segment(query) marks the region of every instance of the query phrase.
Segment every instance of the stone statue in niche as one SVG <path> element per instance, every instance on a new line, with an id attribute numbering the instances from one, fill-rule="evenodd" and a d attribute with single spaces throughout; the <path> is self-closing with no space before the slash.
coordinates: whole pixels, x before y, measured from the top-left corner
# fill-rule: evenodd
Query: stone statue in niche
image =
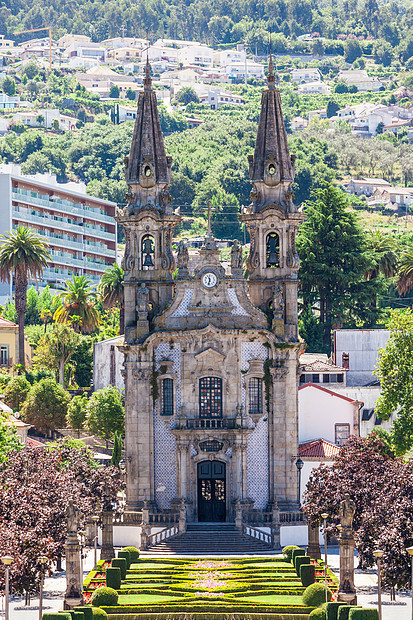
<path id="1" fill-rule="evenodd" d="M 78 528 L 79 512 L 71 500 L 68 506 L 66 512 L 66 518 L 67 530 L 68 534 L 77 533 Z"/>
<path id="2" fill-rule="evenodd" d="M 243 262 L 243 252 L 242 247 L 239 241 L 235 239 L 232 246 L 231 251 L 231 267 L 232 271 L 237 270 L 241 270 Z"/>
<path id="3" fill-rule="evenodd" d="M 276 336 L 280 338 L 284 338 L 285 333 L 284 318 L 284 296 L 283 291 L 280 285 L 276 285 L 273 293 L 272 300 L 271 304 L 273 313 L 272 328 Z"/>
<path id="4" fill-rule="evenodd" d="M 345 494 L 345 499 L 341 502 L 340 507 L 340 521 L 342 528 L 348 529 L 352 529 L 353 521 L 356 509 L 355 503 L 350 497 L 348 493 Z"/>
<path id="5" fill-rule="evenodd" d="M 189 260 L 189 252 L 187 247 L 184 241 L 180 240 L 178 247 L 177 256 L 177 265 L 179 270 L 183 270 L 187 271 Z"/>
<path id="6" fill-rule="evenodd" d="M 145 284 L 141 283 L 138 287 L 137 292 L 137 302 L 136 309 L 138 316 L 138 320 L 147 320 L 147 317 L 149 309 L 149 291 Z"/>

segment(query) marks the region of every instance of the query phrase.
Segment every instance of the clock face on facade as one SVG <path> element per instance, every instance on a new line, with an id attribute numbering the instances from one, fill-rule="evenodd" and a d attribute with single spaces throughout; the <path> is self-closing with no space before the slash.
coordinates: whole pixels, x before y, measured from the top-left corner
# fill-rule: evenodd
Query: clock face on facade
<path id="1" fill-rule="evenodd" d="M 202 277 L 202 284 L 207 288 L 212 288 L 217 285 L 218 279 L 215 273 L 211 272 L 206 272 Z"/>

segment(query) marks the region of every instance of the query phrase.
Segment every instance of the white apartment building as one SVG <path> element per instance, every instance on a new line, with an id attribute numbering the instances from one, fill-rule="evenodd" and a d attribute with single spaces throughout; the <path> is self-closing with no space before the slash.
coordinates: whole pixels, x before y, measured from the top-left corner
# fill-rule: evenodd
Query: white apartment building
<path id="1" fill-rule="evenodd" d="M 352 85 L 356 86 L 359 91 L 379 91 L 383 85 L 381 81 L 376 77 L 369 77 L 366 70 L 341 70 L 338 76 L 338 80 L 344 81 L 347 85 Z"/>
<path id="2" fill-rule="evenodd" d="M 115 37 L 101 41 L 101 45 L 108 49 L 116 49 L 120 48 L 129 47 L 137 48 L 142 50 L 148 46 L 148 41 L 145 39 L 133 37 Z"/>
<path id="3" fill-rule="evenodd" d="M 224 105 L 241 105 L 245 104 L 245 100 L 237 94 L 230 93 L 229 91 L 221 91 L 213 89 L 199 95 L 200 102 L 208 105 L 213 110 L 218 108 Z"/>
<path id="4" fill-rule="evenodd" d="M 186 47 L 184 47 L 178 50 L 177 58 L 178 62 L 183 64 L 184 67 L 191 66 L 197 66 L 209 68 L 213 66 L 214 54 L 214 50 L 204 45 L 193 45 Z"/>
<path id="5" fill-rule="evenodd" d="M 10 40 L 5 38 L 5 35 L 0 35 L 0 50 L 8 49 L 12 49 L 14 46 L 14 40 Z"/>
<path id="6" fill-rule="evenodd" d="M 48 243 L 51 260 L 43 272 L 43 276 L 39 286 L 49 286 L 54 289 L 62 287 L 67 279 L 71 279 L 75 275 L 86 275 L 94 284 L 98 283 L 103 272 L 116 261 L 117 239 L 116 223 L 114 219 L 117 204 L 87 195 L 84 184 L 78 183 L 59 184 L 53 174 L 38 174 L 31 176 L 23 176 L 18 165 L 12 164 L 0 165 L 0 232 L 4 233 L 20 225 L 29 226 Z M 12 294 L 12 284 L 0 283 L 0 299 L 2 303 Z"/>
<path id="7" fill-rule="evenodd" d="M 58 109 L 40 109 L 36 111 L 30 111 L 30 110 L 18 112 L 13 116 L 13 120 L 21 123 L 26 126 L 33 127 L 41 127 L 49 129 L 53 128 L 54 123 L 56 120 L 58 125 L 57 129 L 61 129 L 67 131 L 74 131 L 76 128 L 76 118 L 65 115 L 62 115 Z"/>
<path id="8" fill-rule="evenodd" d="M 235 62 L 226 66 L 226 73 L 230 79 L 245 79 L 245 73 L 247 74 L 247 78 L 252 77 L 258 79 L 264 78 L 264 65 L 248 60 L 243 62 Z"/>
<path id="9" fill-rule="evenodd" d="M 327 84 L 321 81 L 316 81 L 312 82 L 306 82 L 298 85 L 298 94 L 320 94 L 327 95 L 331 93 L 331 87 Z"/>
<path id="10" fill-rule="evenodd" d="M 322 75 L 319 69 L 307 67 L 302 69 L 295 68 L 291 70 L 291 78 L 292 82 L 299 84 L 309 82 L 314 82 L 322 80 Z"/>
<path id="11" fill-rule="evenodd" d="M 61 37 L 58 41 L 58 45 L 62 51 L 73 45 L 77 44 L 82 45 L 87 44 L 91 42 L 91 38 L 85 35 L 79 35 L 67 33 Z"/>
<path id="12" fill-rule="evenodd" d="M 234 63 L 244 63 L 246 59 L 246 55 L 245 51 L 241 50 L 233 49 L 228 50 L 223 50 L 214 52 L 214 64 L 218 66 L 225 67 Z"/>

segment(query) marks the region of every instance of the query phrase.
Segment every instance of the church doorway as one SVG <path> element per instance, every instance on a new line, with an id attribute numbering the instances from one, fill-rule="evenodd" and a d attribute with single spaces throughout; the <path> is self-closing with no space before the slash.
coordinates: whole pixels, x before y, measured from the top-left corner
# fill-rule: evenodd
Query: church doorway
<path id="1" fill-rule="evenodd" d="M 204 461 L 198 464 L 198 521 L 209 522 L 224 522 L 226 518 L 226 467 L 225 463 L 218 461 Z"/>

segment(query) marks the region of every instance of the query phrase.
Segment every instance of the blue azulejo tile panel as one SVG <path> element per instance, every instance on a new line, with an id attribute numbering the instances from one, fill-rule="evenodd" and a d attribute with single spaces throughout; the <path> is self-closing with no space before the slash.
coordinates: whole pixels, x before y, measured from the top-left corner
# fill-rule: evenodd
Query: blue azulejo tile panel
<path id="1" fill-rule="evenodd" d="M 269 443 L 268 436 L 269 432 L 268 423 L 268 417 L 264 416 L 258 422 L 255 428 L 248 438 L 247 451 L 248 496 L 255 500 L 254 508 L 262 509 L 266 508 L 269 498 Z"/>

